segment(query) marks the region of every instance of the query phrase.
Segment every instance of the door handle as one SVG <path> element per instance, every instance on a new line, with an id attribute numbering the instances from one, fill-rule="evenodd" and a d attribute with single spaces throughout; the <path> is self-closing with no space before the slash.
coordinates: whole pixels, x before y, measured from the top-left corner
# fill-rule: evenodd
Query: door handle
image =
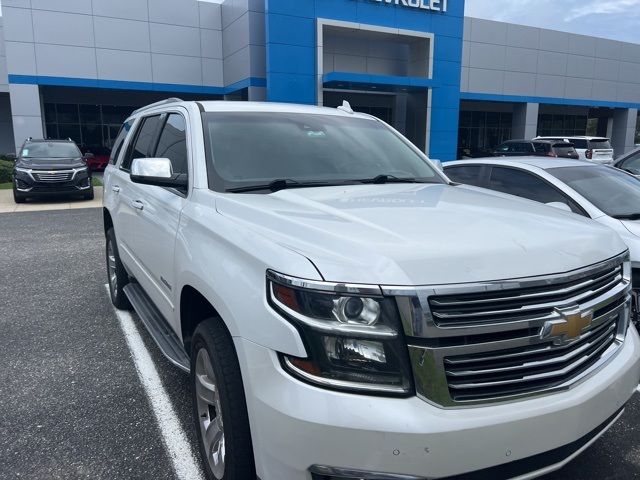
<path id="1" fill-rule="evenodd" d="M 118 193 L 120 192 L 120 187 L 116 185 L 117 186 L 113 186 L 112 189 L 113 192 Z"/>
<path id="2" fill-rule="evenodd" d="M 138 200 L 136 200 L 131 202 L 131 206 L 135 209 L 142 211 L 144 207 L 144 204 L 140 201 Z"/>

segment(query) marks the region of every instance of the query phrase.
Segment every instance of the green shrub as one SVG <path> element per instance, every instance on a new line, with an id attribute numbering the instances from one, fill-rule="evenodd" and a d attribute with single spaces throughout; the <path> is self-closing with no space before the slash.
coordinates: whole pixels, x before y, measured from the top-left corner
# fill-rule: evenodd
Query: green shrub
<path id="1" fill-rule="evenodd" d="M 13 162 L 4 160 L 0 160 L 0 183 L 12 182 L 12 172 L 14 164 Z"/>

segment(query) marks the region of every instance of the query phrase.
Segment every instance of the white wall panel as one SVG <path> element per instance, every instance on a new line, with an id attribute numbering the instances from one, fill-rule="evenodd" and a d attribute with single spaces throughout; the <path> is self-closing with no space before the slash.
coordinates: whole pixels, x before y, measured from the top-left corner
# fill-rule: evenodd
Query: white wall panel
<path id="1" fill-rule="evenodd" d="M 198 85 L 202 85 L 202 65 L 201 58 L 195 57 L 187 57 L 174 55 L 152 54 L 153 81 L 157 83 L 168 83 Z"/>
<path id="2" fill-rule="evenodd" d="M 95 41 L 95 46 L 99 48 L 115 49 L 148 52 L 150 51 L 149 27 L 149 22 L 105 17 L 94 17 Z"/>
<path id="3" fill-rule="evenodd" d="M 148 83 L 152 82 L 151 53 L 103 49 L 96 49 L 98 78 L 114 80 L 144 82 Z"/>
<path id="4" fill-rule="evenodd" d="M 33 17 L 34 39 L 35 43 L 45 43 L 76 46 L 90 47 L 94 46 L 93 24 L 91 16 L 86 15 L 38 10 L 33 10 Z"/>
<path id="5" fill-rule="evenodd" d="M 38 75 L 51 76 L 83 78 L 93 79 L 97 78 L 95 48 L 41 44 L 36 44 L 35 48 L 37 69 Z"/>
<path id="6" fill-rule="evenodd" d="M 150 24 L 151 52 L 158 53 L 200 57 L 200 32 L 199 28 L 153 23 Z"/>

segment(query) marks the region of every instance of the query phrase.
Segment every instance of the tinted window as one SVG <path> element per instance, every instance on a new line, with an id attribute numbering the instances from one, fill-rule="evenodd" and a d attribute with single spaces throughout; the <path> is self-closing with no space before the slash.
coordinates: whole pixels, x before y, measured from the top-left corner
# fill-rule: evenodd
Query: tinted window
<path id="1" fill-rule="evenodd" d="M 121 168 L 129 170 L 133 158 L 145 158 L 152 155 L 151 149 L 154 148 L 152 144 L 156 136 L 157 129 L 160 121 L 160 115 L 148 117 L 143 119 L 141 125 L 138 130 L 134 144 L 128 149 L 127 155 L 122 164 Z"/>
<path id="2" fill-rule="evenodd" d="M 553 145 L 554 151 L 557 155 L 566 157 L 574 155 L 578 154 L 577 153 L 574 147 L 570 144 L 556 144 L 554 146 Z"/>
<path id="3" fill-rule="evenodd" d="M 549 169 L 548 172 L 571 187 L 608 215 L 624 217 L 640 213 L 640 180 L 628 174 L 614 168 L 605 166 L 593 166 L 589 167 L 570 167 Z"/>
<path id="4" fill-rule="evenodd" d="M 621 163 L 620 167 L 636 175 L 640 174 L 640 150 L 639 150 Z"/>
<path id="5" fill-rule="evenodd" d="M 505 193 L 514 195 L 543 203 L 560 202 L 570 205 L 571 202 L 562 193 L 542 179 L 533 174 L 512 168 L 493 167 L 492 170 L 489 183 L 489 188 Z"/>
<path id="6" fill-rule="evenodd" d="M 607 139 L 598 139 L 596 140 L 590 140 L 589 143 L 589 148 L 592 149 L 610 149 L 612 148 L 609 140 Z"/>
<path id="7" fill-rule="evenodd" d="M 588 144 L 587 140 L 583 139 L 572 139 L 571 142 L 577 149 L 586 149 L 588 148 Z"/>
<path id="8" fill-rule="evenodd" d="M 207 152 L 207 160 L 212 168 L 210 185 L 223 189 L 263 185 L 278 179 L 285 179 L 295 182 L 354 183 L 384 175 L 389 175 L 399 178 L 416 178 L 426 182 L 443 183 L 442 179 L 428 163 L 407 143 L 380 122 L 374 120 L 348 116 L 299 113 L 258 113 L 252 112 L 232 113 L 214 112 L 203 114 Z"/>
<path id="9" fill-rule="evenodd" d="M 173 173 L 187 173 L 188 169 L 188 162 L 186 140 L 186 126 L 184 118 L 178 114 L 170 114 L 167 119 L 159 138 L 158 144 L 155 155 L 157 157 L 170 159 L 172 163 Z"/>
<path id="10" fill-rule="evenodd" d="M 483 166 L 477 165 L 467 165 L 465 166 L 458 166 L 445 168 L 445 174 L 452 180 L 458 183 L 476 186 L 482 186 L 481 178 Z"/>
<path id="11" fill-rule="evenodd" d="M 519 142 L 515 143 L 511 143 L 507 145 L 509 145 L 509 150 L 507 151 L 514 153 L 530 153 L 534 151 L 533 146 L 531 143 L 527 142 Z"/>
<path id="12" fill-rule="evenodd" d="M 35 143 L 26 143 L 23 148 L 20 154 L 21 158 L 74 158 L 81 157 L 82 155 L 75 143 L 59 142 L 39 142 Z"/>
<path id="13" fill-rule="evenodd" d="M 550 149 L 550 144 L 540 142 L 542 143 L 533 143 L 534 148 L 536 153 L 544 153 L 549 151 Z"/>
<path id="14" fill-rule="evenodd" d="M 117 162 L 121 149 L 125 139 L 131 128 L 132 122 L 130 121 L 124 123 L 121 128 L 114 142 L 113 148 L 110 156 L 109 163 L 113 165 Z"/>
<path id="15" fill-rule="evenodd" d="M 505 153 L 510 151 L 510 144 L 502 144 L 496 148 L 496 151 Z"/>

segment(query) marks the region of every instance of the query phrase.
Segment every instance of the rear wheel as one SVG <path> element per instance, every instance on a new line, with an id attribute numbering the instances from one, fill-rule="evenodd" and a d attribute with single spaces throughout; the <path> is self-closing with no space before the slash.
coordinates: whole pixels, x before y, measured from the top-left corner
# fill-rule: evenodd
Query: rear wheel
<path id="1" fill-rule="evenodd" d="M 201 323 L 194 333 L 192 341 L 191 360 L 191 370 L 193 405 L 199 448 L 208 480 L 255 480 L 255 469 L 246 401 L 239 364 L 231 337 L 221 321 L 214 317 Z"/>
<path id="2" fill-rule="evenodd" d="M 111 299 L 114 306 L 119 309 L 126 310 L 131 309 L 131 305 L 123 289 L 129 282 L 129 277 L 119 258 L 114 230 L 111 227 L 106 234 L 106 262 L 108 278 L 108 282 Z"/>

